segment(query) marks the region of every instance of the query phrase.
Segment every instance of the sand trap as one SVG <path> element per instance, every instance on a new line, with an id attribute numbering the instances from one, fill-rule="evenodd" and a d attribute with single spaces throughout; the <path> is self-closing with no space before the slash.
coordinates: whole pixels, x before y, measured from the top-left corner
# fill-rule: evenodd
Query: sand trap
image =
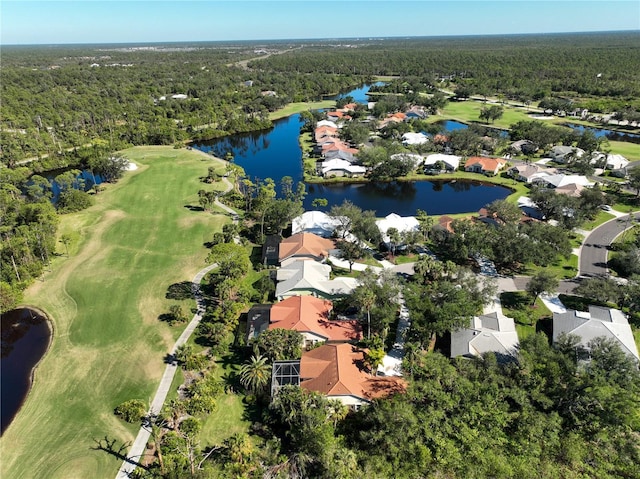
<path id="1" fill-rule="evenodd" d="M 550 120 L 555 118 L 553 116 L 537 115 L 529 114 L 531 115 L 527 115 L 531 118 L 539 120 Z"/>
<path id="2" fill-rule="evenodd" d="M 135 163 L 131 162 L 129 162 L 127 166 L 127 170 L 129 171 L 133 171 L 138 169 L 138 167 Z"/>

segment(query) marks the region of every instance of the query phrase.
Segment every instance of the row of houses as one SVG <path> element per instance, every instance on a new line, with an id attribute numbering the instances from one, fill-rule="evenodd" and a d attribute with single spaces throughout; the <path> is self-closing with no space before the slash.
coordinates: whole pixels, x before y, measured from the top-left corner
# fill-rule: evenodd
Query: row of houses
<path id="1" fill-rule="evenodd" d="M 552 341 L 555 345 L 569 335 L 577 338 L 576 352 L 582 360 L 588 360 L 589 356 L 590 343 L 597 338 L 604 338 L 618 345 L 625 354 L 639 362 L 640 357 L 627 316 L 620 310 L 592 305 L 587 312 L 572 310 L 553 313 L 552 326 Z M 488 352 L 493 352 L 500 358 L 507 360 L 517 354 L 519 343 L 514 321 L 498 311 L 475 317 L 471 321 L 469 327 L 460 329 L 451 333 L 451 347 L 450 354 L 451 358 L 460 356 L 470 358 L 479 357 Z"/>
<path id="2" fill-rule="evenodd" d="M 317 221 L 310 224 L 308 215 L 294 219 L 293 230 L 302 229 L 288 238 L 269 237 L 263 248 L 263 259 L 265 263 L 278 265 L 275 274 L 277 303 L 256 305 L 250 309 L 247 315 L 247 342 L 249 343 L 265 331 L 279 328 L 301 332 L 304 351 L 301 358 L 274 362 L 272 372 L 272 396 L 284 385 L 294 385 L 319 393 L 353 408 L 357 408 L 379 397 L 383 397 L 406 389 L 406 384 L 400 377 L 384 377 L 375 375 L 367 363 L 367 350 L 356 345 L 362 338 L 362 327 L 359 321 L 333 318 L 333 301 L 351 293 L 358 283 L 354 278 L 340 277 L 331 278 L 331 267 L 327 262 L 328 256 L 339 254 L 335 240 L 305 231 L 301 225 L 309 224 L 311 229 L 323 233 L 331 233 L 336 225 L 326 216 L 321 219 L 319 212 L 311 212 Z"/>

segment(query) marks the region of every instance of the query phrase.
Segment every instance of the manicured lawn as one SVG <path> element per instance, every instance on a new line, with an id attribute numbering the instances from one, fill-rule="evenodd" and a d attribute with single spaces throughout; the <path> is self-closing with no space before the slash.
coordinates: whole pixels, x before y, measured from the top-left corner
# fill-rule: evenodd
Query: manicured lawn
<path id="1" fill-rule="evenodd" d="M 166 288 L 173 283 L 189 280 L 205 265 L 206 250 L 203 245 L 227 219 L 188 207 L 198 205 L 197 190 L 214 187 L 200 182 L 208 167 L 219 163 L 196 152 L 168 147 L 140 147 L 123 151 L 124 155 L 139 164 L 139 170 L 128 173 L 117 185 L 108 185 L 91 209 L 62 217 L 60 232 L 74 232 L 75 242 L 71 245 L 69 258 L 60 257 L 43 282 L 36 283 L 26 292 L 25 301 L 46 311 L 53 320 L 55 332 L 51 348 L 37 370 L 33 389 L 18 416 L 1 439 L 2 468 L 0 476 L 8 478 L 113 478 L 121 461 L 105 452 L 92 450 L 93 439 L 116 438 L 119 444 L 133 440 L 139 426 L 125 424 L 113 415 L 113 409 L 124 400 L 138 398 L 148 401 L 153 396 L 164 368 L 163 358 L 182 328 L 169 326 L 157 320 L 172 301 L 165 299 Z"/>
<path id="2" fill-rule="evenodd" d="M 521 340 L 524 336 L 520 336 L 521 331 L 525 336 L 530 334 L 535 333 L 535 325 L 540 319 L 552 316 L 551 312 L 545 305 L 540 298 L 536 299 L 534 306 L 531 306 L 531 297 L 525 291 L 517 291 L 515 292 L 503 292 L 500 296 L 503 312 L 506 316 L 514 318 L 518 326 L 522 326 L 518 331 Z"/>
<path id="3" fill-rule="evenodd" d="M 489 103 L 485 104 L 481 102 L 469 100 L 460 102 L 454 101 L 447 103 L 441 115 L 433 116 L 429 118 L 435 121 L 446 119 L 458 120 L 466 123 L 473 122 L 481 123 L 486 125 L 486 123 L 479 118 L 480 112 L 483 107 L 494 105 Z M 489 123 L 487 126 L 502 128 L 509 128 L 509 126 L 520 121 L 528 121 L 532 120 L 527 110 L 520 108 L 516 108 L 506 105 L 499 105 L 504 107 L 504 112 L 502 117 L 493 123 Z"/>
<path id="4" fill-rule="evenodd" d="M 594 229 L 604 223 L 616 217 L 612 214 L 604 211 L 600 211 L 596 216 L 594 220 L 587 221 L 581 225 L 581 228 L 588 231 Z"/>
<path id="5" fill-rule="evenodd" d="M 640 160 L 640 144 L 618 141 L 609 141 L 609 146 L 611 153 L 620 154 L 626 158 L 631 161 Z"/>
<path id="6" fill-rule="evenodd" d="M 335 108 L 335 100 L 323 100 L 325 101 L 309 102 L 300 102 L 290 103 L 281 109 L 269 114 L 269 119 L 274 120 L 287 117 L 296 113 L 299 113 L 303 111 L 320 109 Z"/>
<path id="7" fill-rule="evenodd" d="M 529 275 L 533 275 L 540 270 L 551 272 L 560 280 L 574 278 L 578 272 L 578 258 L 576 255 L 572 254 L 569 259 L 561 258 L 557 260 L 549 266 L 542 267 L 531 264 L 528 264 L 522 274 Z"/>

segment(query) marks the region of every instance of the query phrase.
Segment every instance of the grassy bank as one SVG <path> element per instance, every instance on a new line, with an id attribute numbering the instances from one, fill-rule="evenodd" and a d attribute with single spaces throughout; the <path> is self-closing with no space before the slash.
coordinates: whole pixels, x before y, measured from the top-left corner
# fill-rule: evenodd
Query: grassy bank
<path id="1" fill-rule="evenodd" d="M 333 108 L 335 107 L 335 100 L 323 100 L 325 101 L 307 102 L 296 102 L 287 104 L 285 107 L 269 114 L 269 119 L 274 120 L 280 119 L 304 111 L 320 109 Z"/>
<path id="2" fill-rule="evenodd" d="M 113 408 L 123 401 L 134 397 L 148 401 L 154 393 L 164 368 L 163 358 L 182 328 L 171 328 L 157 320 L 170 304 L 164 296 L 170 284 L 190 279 L 203 266 L 207 251 L 203 245 L 226 220 L 224 216 L 205 213 L 187 207 L 198 205 L 197 190 L 213 186 L 202 184 L 199 179 L 216 160 L 193 151 L 175 150 L 170 147 L 139 147 L 124 151 L 124 155 L 139 164 L 139 170 L 128 173 L 117 185 L 109 185 L 91 209 L 61 218 L 60 233 L 73 232 L 75 239 L 69 258 L 61 257 L 42 283 L 36 283 L 26 292 L 25 301 L 46 311 L 54 322 L 56 331 L 51 348 L 36 372 L 34 386 L 18 416 L 1 439 L 2 468 L 0 476 L 8 478 L 113 478 L 122 460 L 104 452 L 92 450 L 94 440 L 107 436 L 121 443 L 133 440 L 138 426 L 125 424 L 113 415 Z"/>

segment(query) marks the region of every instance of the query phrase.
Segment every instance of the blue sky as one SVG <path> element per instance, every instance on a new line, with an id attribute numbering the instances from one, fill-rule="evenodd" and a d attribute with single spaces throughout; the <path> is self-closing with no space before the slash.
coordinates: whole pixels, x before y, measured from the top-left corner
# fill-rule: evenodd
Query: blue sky
<path id="1" fill-rule="evenodd" d="M 580 0 L 531 1 L 527 0 L 442 0 L 375 0 L 203 1 L 150 1 L 98 0 L 55 1 L 1 0 L 0 5 L 1 44 L 36 44 L 201 41 L 408 36 L 473 35 L 517 33 L 539 33 L 593 31 L 640 30 L 640 0 Z"/>

